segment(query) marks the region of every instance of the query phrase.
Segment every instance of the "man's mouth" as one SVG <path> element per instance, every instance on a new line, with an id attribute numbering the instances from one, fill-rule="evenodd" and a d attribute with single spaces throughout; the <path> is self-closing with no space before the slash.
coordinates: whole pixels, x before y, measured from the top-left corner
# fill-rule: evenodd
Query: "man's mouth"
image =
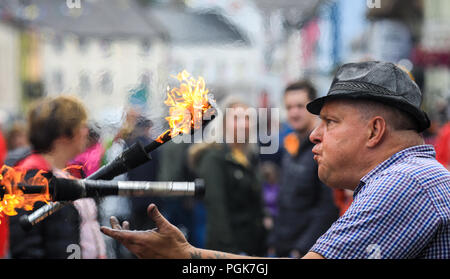
<path id="1" fill-rule="evenodd" d="M 319 163 L 319 155 L 314 155 L 313 159 L 318 163 Z"/>
<path id="2" fill-rule="evenodd" d="M 320 154 L 316 151 L 315 152 L 314 147 L 312 151 L 314 156 L 313 157 L 314 160 L 318 163 L 319 163 Z"/>

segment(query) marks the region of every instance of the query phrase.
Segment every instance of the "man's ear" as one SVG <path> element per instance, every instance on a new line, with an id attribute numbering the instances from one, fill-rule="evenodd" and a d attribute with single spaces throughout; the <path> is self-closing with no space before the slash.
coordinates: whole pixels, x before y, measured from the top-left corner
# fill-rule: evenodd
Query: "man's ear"
<path id="1" fill-rule="evenodd" d="M 381 143 L 383 139 L 386 132 L 386 123 L 385 119 L 380 116 L 376 116 L 371 119 L 368 123 L 368 132 L 367 147 L 372 148 L 376 146 Z"/>

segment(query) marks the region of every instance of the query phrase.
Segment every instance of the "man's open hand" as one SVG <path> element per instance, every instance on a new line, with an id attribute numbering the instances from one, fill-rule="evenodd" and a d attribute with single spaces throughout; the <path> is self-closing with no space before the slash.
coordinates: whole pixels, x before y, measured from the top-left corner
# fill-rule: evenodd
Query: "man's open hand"
<path id="1" fill-rule="evenodd" d="M 119 241 L 129 250 L 139 258 L 176 258 L 178 259 L 190 257 L 190 252 L 193 248 L 187 241 L 182 232 L 164 218 L 154 204 L 150 204 L 147 210 L 149 217 L 156 223 L 156 229 L 145 231 L 130 231 L 128 222 L 124 221 L 121 226 L 117 218 L 113 216 L 110 218 L 111 228 L 103 226 L 101 227 L 101 231 L 105 234 Z"/>

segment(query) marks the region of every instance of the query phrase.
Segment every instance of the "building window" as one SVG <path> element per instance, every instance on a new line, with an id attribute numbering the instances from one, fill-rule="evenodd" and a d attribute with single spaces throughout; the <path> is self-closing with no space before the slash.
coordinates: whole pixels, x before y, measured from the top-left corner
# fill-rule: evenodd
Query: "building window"
<path id="1" fill-rule="evenodd" d="M 101 41 L 100 46 L 102 52 L 104 57 L 109 57 L 111 56 L 111 52 L 112 44 L 111 40 L 107 39 L 105 39 Z"/>
<path id="2" fill-rule="evenodd" d="M 150 40 L 142 40 L 141 43 L 141 49 L 140 51 L 142 56 L 148 56 L 150 54 L 151 44 Z"/>
<path id="3" fill-rule="evenodd" d="M 106 73 L 101 74 L 100 81 L 100 89 L 103 94 L 107 95 L 111 95 L 113 91 L 113 82 L 111 74 L 108 72 L 104 72 Z"/>
<path id="4" fill-rule="evenodd" d="M 86 72 L 81 72 L 79 76 L 79 95 L 82 96 L 86 96 L 90 94 L 91 88 L 91 84 L 89 76 Z"/>
<path id="5" fill-rule="evenodd" d="M 82 53 L 86 53 L 88 49 L 89 45 L 89 42 L 87 38 L 85 37 L 78 37 L 78 47 L 80 52 Z"/>

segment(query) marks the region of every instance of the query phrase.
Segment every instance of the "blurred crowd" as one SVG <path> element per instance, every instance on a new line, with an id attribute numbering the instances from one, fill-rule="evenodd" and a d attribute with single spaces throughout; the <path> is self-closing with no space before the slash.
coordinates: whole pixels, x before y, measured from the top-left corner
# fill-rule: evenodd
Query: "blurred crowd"
<path id="1" fill-rule="evenodd" d="M 181 197 L 128 198 L 112 196 L 100 199 L 86 198 L 77 200 L 44 220 L 28 231 L 24 231 L 19 224 L 20 215 L 31 213 L 21 210 L 14 216 L 0 215 L 0 258 L 68 258 L 70 254 L 69 245 L 78 245 L 81 258 L 134 258 L 130 253 L 115 241 L 101 234 L 98 226 L 108 224 L 110 216 L 115 215 L 121 220 L 130 220 L 131 229 L 146 230 L 155 227 L 146 214 L 146 208 L 151 203 L 157 204 L 164 216 L 183 231 L 191 244 L 200 247 L 248 255 L 267 256 L 300 257 L 305 254 L 314 243 L 349 206 L 352 201 L 352 193 L 344 190 L 333 190 L 319 181 L 317 174 L 317 166 L 311 151 L 313 145 L 308 139 L 317 122 L 317 118 L 306 111 L 306 104 L 318 96 L 315 87 L 308 79 L 288 84 L 283 97 L 288 122 L 280 132 L 281 146 L 276 154 L 258 154 L 257 144 L 241 143 L 236 138 L 230 143 L 180 143 L 170 142 L 151 153 L 152 160 L 114 179 L 137 181 L 192 181 L 196 178 L 204 179 L 206 187 L 205 198 Z M 62 177 L 84 178 L 115 158 L 134 143 L 149 144 L 157 135 L 152 135 L 153 122 L 137 109 L 130 108 L 127 112 L 122 125 L 112 139 L 103 138 L 100 127 L 90 120 L 82 102 L 75 97 L 62 95 L 38 100 L 29 108 L 28 117 L 3 126 L 0 135 L 0 163 L 31 171 L 46 170 Z M 250 108 L 245 99 L 237 96 L 227 96 L 221 105 L 219 116 L 215 121 L 222 121 L 220 137 L 229 133 L 236 137 L 238 128 L 247 132 L 253 124 L 246 114 L 236 114 L 224 108 Z M 438 160 L 448 168 L 450 164 L 450 123 L 444 123 L 427 132 L 427 142 L 435 146 Z M 34 208 L 38 208 L 45 203 L 37 203 Z"/>

